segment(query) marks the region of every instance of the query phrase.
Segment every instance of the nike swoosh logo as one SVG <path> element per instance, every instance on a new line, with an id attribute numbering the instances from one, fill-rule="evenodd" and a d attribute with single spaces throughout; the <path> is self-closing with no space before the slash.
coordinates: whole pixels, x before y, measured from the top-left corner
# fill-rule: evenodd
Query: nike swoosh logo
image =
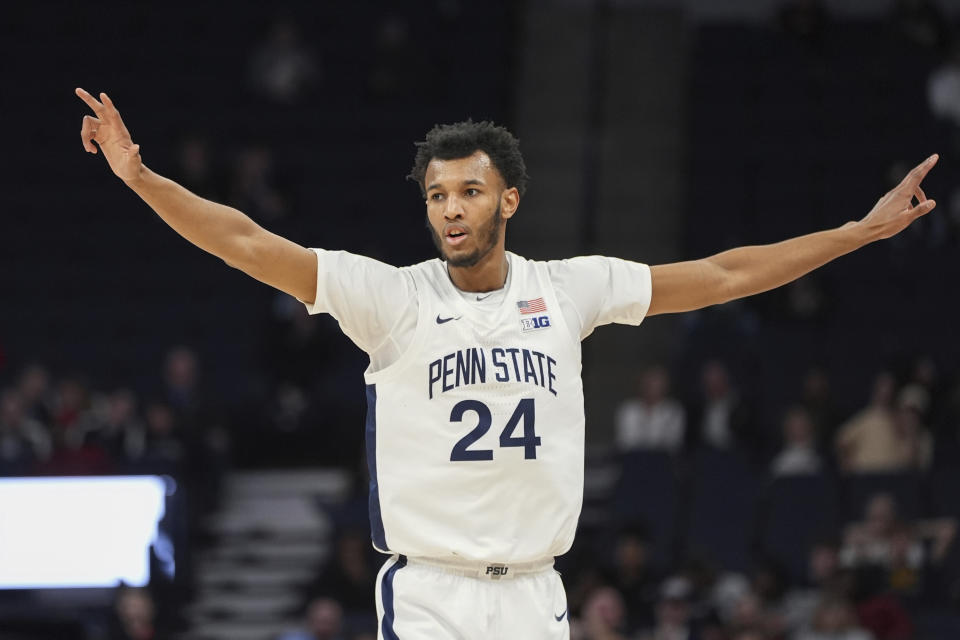
<path id="1" fill-rule="evenodd" d="M 559 615 L 555 615 L 555 619 L 559 622 L 563 620 L 567 613 L 567 609 L 566 609 Z"/>
<path id="2" fill-rule="evenodd" d="M 484 296 L 477 296 L 475 300 L 480 301 L 484 300 L 492 295 L 493 295 L 492 292 Z"/>
<path id="3" fill-rule="evenodd" d="M 450 321 L 460 319 L 461 316 L 454 317 L 442 318 L 438 315 L 436 319 L 436 323 L 439 324 L 443 324 Z"/>

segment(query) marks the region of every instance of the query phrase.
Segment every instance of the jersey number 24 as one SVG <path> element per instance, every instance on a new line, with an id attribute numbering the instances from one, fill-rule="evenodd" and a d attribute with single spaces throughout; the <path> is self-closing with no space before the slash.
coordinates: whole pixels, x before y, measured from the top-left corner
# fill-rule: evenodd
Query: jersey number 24
<path id="1" fill-rule="evenodd" d="M 457 442 L 451 450 L 450 461 L 493 460 L 493 449 L 472 449 L 468 448 L 488 432 L 492 424 L 492 415 L 488 406 L 478 400 L 463 400 L 454 405 L 450 417 L 450 422 L 461 422 L 467 412 L 477 413 L 478 425 Z M 535 407 L 533 398 L 525 398 L 520 401 L 499 436 L 500 447 L 524 447 L 524 459 L 536 459 L 536 447 L 540 446 L 542 440 L 535 433 L 534 427 L 535 419 Z M 523 424 L 523 436 L 515 436 L 514 433 L 522 420 Z"/>

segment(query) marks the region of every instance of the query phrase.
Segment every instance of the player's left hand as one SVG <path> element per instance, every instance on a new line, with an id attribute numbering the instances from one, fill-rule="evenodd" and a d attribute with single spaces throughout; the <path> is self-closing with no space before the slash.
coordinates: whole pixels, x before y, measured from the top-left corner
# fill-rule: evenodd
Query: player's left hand
<path id="1" fill-rule="evenodd" d="M 139 145 L 133 143 L 131 136 L 114 104 L 106 93 L 100 93 L 100 102 L 81 87 L 74 91 L 95 113 L 96 117 L 88 115 L 82 119 L 81 137 L 84 148 L 87 152 L 97 154 L 98 145 L 114 173 L 123 180 L 128 182 L 139 177 L 143 166 L 139 151 Z"/>
<path id="2" fill-rule="evenodd" d="M 897 186 L 881 197 L 871 211 L 861 220 L 855 224 L 865 228 L 872 239 L 885 239 L 895 235 L 907 227 L 915 220 L 933 210 L 936 205 L 935 201 L 927 198 L 920 183 L 937 162 L 940 156 L 934 154 L 912 169 Z M 915 196 L 918 202 L 916 205 L 911 204 Z"/>

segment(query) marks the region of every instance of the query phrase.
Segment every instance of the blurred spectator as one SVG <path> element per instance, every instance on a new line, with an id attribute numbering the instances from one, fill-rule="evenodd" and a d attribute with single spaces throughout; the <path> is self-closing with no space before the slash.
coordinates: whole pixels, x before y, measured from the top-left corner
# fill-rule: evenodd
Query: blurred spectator
<path id="1" fill-rule="evenodd" d="M 875 380 L 870 404 L 852 417 L 840 427 L 835 442 L 838 461 L 843 470 L 849 472 L 878 472 L 895 470 L 901 462 L 893 410 L 895 383 L 893 376 L 886 372 L 878 375 Z"/>
<path id="2" fill-rule="evenodd" d="M 850 591 L 850 586 L 844 583 L 845 575 L 841 575 L 839 557 L 840 547 L 836 539 L 826 538 L 813 543 L 808 556 L 808 584 L 796 586 L 786 594 L 782 611 L 783 618 L 787 632 L 794 632 L 813 625 L 814 615 L 821 600 L 830 595 L 842 595 Z"/>
<path id="3" fill-rule="evenodd" d="M 755 600 L 750 581 L 743 574 L 736 572 L 728 572 L 718 577 L 711 589 L 707 603 L 708 607 L 715 611 L 725 629 L 732 629 L 742 600 L 749 596 Z"/>
<path id="4" fill-rule="evenodd" d="M 733 635 L 749 632 L 759 634 L 764 638 L 779 638 L 783 636 L 787 627 L 785 606 L 786 602 L 787 584 L 783 568 L 769 560 L 761 560 L 754 568 L 749 579 L 738 573 L 726 573 L 718 580 L 711 595 L 711 601 L 726 629 Z"/>
<path id="5" fill-rule="evenodd" d="M 864 521 L 849 524 L 844 536 L 844 543 L 840 557 L 846 566 L 875 565 L 890 568 L 918 570 L 928 562 L 938 563 L 946 557 L 955 536 L 957 527 L 956 521 L 948 518 L 905 523 L 898 518 L 896 503 L 891 495 L 881 493 L 872 497 L 866 505 Z"/>
<path id="6" fill-rule="evenodd" d="M 622 598 L 617 590 L 608 586 L 604 586 L 597 589 L 590 594 L 585 602 L 579 619 L 571 621 L 571 640 L 626 640 L 624 633 L 624 626 L 626 622 L 626 609 Z"/>
<path id="7" fill-rule="evenodd" d="M 52 422 L 52 403 L 49 374 L 45 368 L 41 365 L 34 363 L 26 367 L 19 376 L 17 386 L 23 405 L 25 414 L 43 424 L 48 425 Z"/>
<path id="8" fill-rule="evenodd" d="M 756 564 L 751 575 L 751 587 L 759 602 L 760 612 L 759 624 L 751 625 L 751 628 L 761 629 L 770 637 L 782 637 L 785 633 L 787 628 L 786 607 L 786 596 L 788 588 L 788 582 L 785 569 L 778 563 L 769 559 L 763 559 Z"/>
<path id="9" fill-rule="evenodd" d="M 727 626 L 735 633 L 746 631 L 757 631 L 762 632 L 764 636 L 769 637 L 767 630 L 768 624 L 766 613 L 763 608 L 763 604 L 759 596 L 751 588 L 741 594 L 734 602 L 728 617 Z"/>
<path id="10" fill-rule="evenodd" d="M 275 171 L 275 158 L 272 151 L 262 146 L 252 146 L 242 149 L 236 156 L 230 189 L 229 200 L 232 205 L 243 211 L 257 221 L 275 221 L 285 216 L 289 210 L 285 198 L 276 184 Z"/>
<path id="11" fill-rule="evenodd" d="M 721 572 L 716 562 L 707 555 L 694 553 L 687 556 L 678 574 L 691 585 L 691 594 L 688 600 L 691 611 L 691 617 L 695 617 L 699 623 L 713 615 L 723 616 L 723 605 L 728 604 L 750 588 L 746 577 L 736 572 Z M 725 594 L 729 598 L 724 600 Z"/>
<path id="12" fill-rule="evenodd" d="M 858 624 L 855 610 L 849 602 L 834 596 L 827 596 L 819 604 L 814 613 L 813 621 L 809 628 L 803 629 L 793 636 L 795 640 L 874 640 L 874 636 L 864 629 Z"/>
<path id="13" fill-rule="evenodd" d="M 949 44 L 950 36 L 949 25 L 945 17 L 937 5 L 930 0 L 896 0 L 889 17 L 895 32 L 912 44 L 928 49 L 941 50 Z"/>
<path id="14" fill-rule="evenodd" d="M 167 354 L 164 365 L 164 379 L 166 399 L 172 407 L 186 416 L 190 416 L 196 412 L 198 406 L 202 401 L 199 391 L 199 364 L 198 359 L 194 351 L 184 346 L 173 347 Z"/>
<path id="15" fill-rule="evenodd" d="M 653 622 L 653 608 L 655 603 L 659 581 L 657 572 L 650 566 L 650 549 L 646 532 L 641 526 L 623 528 L 618 535 L 613 550 L 612 566 L 608 571 L 608 582 L 620 593 L 626 608 L 626 617 L 625 628 L 631 632 L 644 628 L 649 628 Z"/>
<path id="16" fill-rule="evenodd" d="M 19 392 L 13 389 L 0 390 L 0 476 L 24 475 L 29 472 L 36 462 L 45 460 L 50 456 L 51 450 L 50 437 L 44 425 L 26 414 L 23 399 Z"/>
<path id="17" fill-rule="evenodd" d="M 856 610 L 860 625 L 877 640 L 914 640 L 916 636 L 910 614 L 897 597 L 887 591 L 886 572 L 880 566 L 864 566 L 856 570 L 855 593 Z"/>
<path id="18" fill-rule="evenodd" d="M 179 428 L 179 436 L 191 453 L 202 454 L 203 460 L 198 462 L 198 470 L 203 474 L 217 470 L 224 465 L 229 447 L 229 435 L 220 423 L 221 419 L 218 408 L 214 406 L 213 395 L 206 392 L 201 383 L 199 358 L 192 349 L 179 345 L 168 352 L 164 365 L 164 402 L 174 413 L 174 419 Z"/>
<path id="19" fill-rule="evenodd" d="M 647 370 L 642 374 L 639 387 L 639 397 L 626 400 L 618 407 L 615 418 L 616 442 L 619 451 L 643 449 L 677 452 L 683 444 L 686 418 L 683 406 L 669 395 L 670 387 L 669 375 L 663 367 L 656 366 Z"/>
<path id="20" fill-rule="evenodd" d="M 153 599 L 148 591 L 143 588 L 133 588 L 124 586 L 118 590 L 115 605 L 115 615 L 111 627 L 110 640 L 162 640 L 163 634 L 158 634 L 156 626 L 156 609 Z"/>
<path id="21" fill-rule="evenodd" d="M 319 83 L 319 72 L 315 53 L 302 43 L 298 27 L 292 19 L 281 18 L 275 21 L 264 42 L 257 47 L 251 60 L 249 74 L 251 83 L 255 91 L 272 100 L 280 103 L 293 104 L 304 94 Z"/>
<path id="22" fill-rule="evenodd" d="M 277 637 L 277 640 L 346 640 L 342 633 L 343 619 L 343 609 L 337 601 L 328 597 L 319 597 L 309 603 L 306 614 L 306 629 L 284 633 Z"/>
<path id="23" fill-rule="evenodd" d="M 692 447 L 702 444 L 721 449 L 725 449 L 735 446 L 753 448 L 758 444 L 752 423 L 751 412 L 732 382 L 727 368 L 721 361 L 711 360 L 704 365 L 701 373 L 702 399 L 692 412 L 690 419 Z"/>
<path id="24" fill-rule="evenodd" d="M 81 381 L 79 377 L 68 377 L 61 380 L 57 387 L 53 411 L 53 428 L 65 434 L 67 441 L 74 445 L 78 444 L 85 426 L 84 422 L 90 419 L 89 411 L 89 391 L 85 383 Z"/>
<path id="25" fill-rule="evenodd" d="M 160 402 L 150 402 L 145 409 L 146 428 L 142 451 L 134 457 L 133 462 L 138 473 L 168 474 L 181 479 L 187 460 L 187 448 L 180 433 L 182 429 L 177 423 L 177 418 L 170 405 Z"/>
<path id="26" fill-rule="evenodd" d="M 95 430 L 90 431 L 85 439 L 86 442 L 95 442 L 107 450 L 115 461 L 126 461 L 143 456 L 146 445 L 146 428 L 137 414 L 137 397 L 130 389 L 119 389 L 101 398 L 103 399 L 95 405 L 96 424 Z"/>
<path id="27" fill-rule="evenodd" d="M 367 617 L 371 619 L 375 629 L 376 621 L 374 603 L 370 596 L 375 586 L 378 569 L 370 559 L 369 530 L 349 529 L 339 535 L 335 543 L 335 554 L 332 561 L 323 568 L 311 590 L 314 595 L 335 598 L 341 605 L 346 616 L 351 619 Z"/>
<path id="28" fill-rule="evenodd" d="M 86 441 L 86 434 L 96 429 L 96 420 L 90 408 L 89 391 L 86 385 L 77 377 L 68 377 L 59 382 L 53 405 L 53 422 L 51 431 L 53 447 L 51 457 L 37 468 L 40 473 L 58 475 L 94 475 L 110 473 L 113 469 L 113 464 L 106 451 L 99 443 Z"/>
<path id="29" fill-rule="evenodd" d="M 664 581 L 660 588 L 659 601 L 656 607 L 656 620 L 654 626 L 639 636 L 642 640 L 698 640 L 700 637 L 692 623 L 690 606 L 693 593 L 693 586 L 687 578 L 680 576 L 672 576 Z"/>
<path id="30" fill-rule="evenodd" d="M 775 476 L 814 474 L 818 473 L 823 467 L 821 459 L 815 448 L 813 424 L 808 413 L 802 407 L 794 407 L 787 411 L 783 421 L 783 434 L 784 446 L 771 463 L 771 473 Z"/>
<path id="31" fill-rule="evenodd" d="M 891 540 L 899 525 L 895 500 L 890 494 L 875 494 L 868 502 L 865 509 L 865 520 L 848 525 L 844 538 L 844 545 L 841 552 L 841 559 L 845 565 L 870 564 L 886 564 L 889 560 Z"/>

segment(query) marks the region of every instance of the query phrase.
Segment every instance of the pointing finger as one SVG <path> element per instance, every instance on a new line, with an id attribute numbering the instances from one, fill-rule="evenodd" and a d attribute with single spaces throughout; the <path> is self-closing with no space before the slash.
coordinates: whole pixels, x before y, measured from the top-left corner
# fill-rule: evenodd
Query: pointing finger
<path id="1" fill-rule="evenodd" d="M 103 116 L 105 114 L 105 110 L 104 106 L 85 90 L 81 88 L 76 88 L 75 93 L 79 97 L 99 116 Z"/>
<path id="2" fill-rule="evenodd" d="M 933 154 L 920 164 L 915 167 L 908 174 L 901 183 L 901 186 L 909 190 L 911 197 L 920 183 L 937 162 L 939 157 L 938 154 Z"/>

